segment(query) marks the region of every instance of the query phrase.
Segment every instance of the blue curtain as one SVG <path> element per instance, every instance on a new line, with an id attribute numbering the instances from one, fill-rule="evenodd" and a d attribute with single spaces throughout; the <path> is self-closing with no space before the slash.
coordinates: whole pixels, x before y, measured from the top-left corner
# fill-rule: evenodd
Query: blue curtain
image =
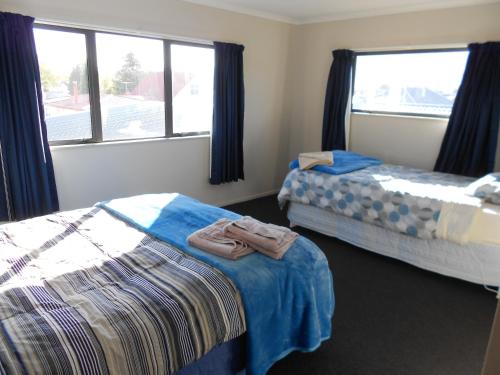
<path id="1" fill-rule="evenodd" d="M 215 42 L 214 103 L 211 156 L 211 167 L 210 184 L 219 184 L 244 179 L 243 162 L 243 133 L 244 111 L 244 88 L 243 65 L 243 54 L 244 46 L 227 43 Z"/>
<path id="2" fill-rule="evenodd" d="M 19 220 L 58 211 L 58 201 L 52 161 L 48 143 L 42 100 L 40 76 L 33 31 L 33 18 L 16 14 L 0 12 L 0 123 L 1 169 L 0 186 L 0 220 Z"/>
<path id="3" fill-rule="evenodd" d="M 352 69 L 354 61 L 354 52 L 350 50 L 333 50 L 333 61 L 330 69 L 325 99 L 322 135 L 322 150 L 324 151 L 336 149 L 341 150 L 346 150 L 345 118 L 351 85 Z"/>
<path id="4" fill-rule="evenodd" d="M 500 120 L 500 42 L 490 42 L 482 44 L 472 44 L 468 45 L 469 55 L 462 82 L 458 91 L 437 161 L 435 165 L 435 171 L 478 177 L 491 172 L 494 167 Z"/>

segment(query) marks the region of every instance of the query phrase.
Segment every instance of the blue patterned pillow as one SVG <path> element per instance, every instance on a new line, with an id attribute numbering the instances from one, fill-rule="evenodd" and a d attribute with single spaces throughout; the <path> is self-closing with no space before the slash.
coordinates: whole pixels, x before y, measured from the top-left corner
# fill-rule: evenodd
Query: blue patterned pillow
<path id="1" fill-rule="evenodd" d="M 477 180 L 471 184 L 467 188 L 467 194 L 480 198 L 489 203 L 500 205 L 500 173 L 491 173 Z"/>

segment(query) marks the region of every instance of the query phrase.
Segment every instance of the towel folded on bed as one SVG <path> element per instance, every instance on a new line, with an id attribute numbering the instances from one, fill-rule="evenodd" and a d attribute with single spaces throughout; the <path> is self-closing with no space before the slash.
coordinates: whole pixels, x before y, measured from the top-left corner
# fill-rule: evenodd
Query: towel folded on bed
<path id="1" fill-rule="evenodd" d="M 298 236 L 298 234 L 287 228 L 261 222 L 249 216 L 245 216 L 237 220 L 221 219 L 212 224 L 197 231 L 188 236 L 188 243 L 193 246 L 219 256 L 234 260 L 238 259 L 255 251 L 257 251 L 274 259 L 278 260 L 282 258 Z"/>
<path id="2" fill-rule="evenodd" d="M 310 169 L 318 165 L 325 165 L 330 166 L 334 164 L 334 159 L 333 152 L 329 151 L 325 152 L 320 152 L 300 153 L 298 159 L 299 164 L 299 168 L 302 170 Z"/>
<path id="3" fill-rule="evenodd" d="M 333 155 L 334 165 L 317 165 L 311 168 L 312 170 L 333 175 L 338 175 L 347 173 L 366 168 L 370 166 L 383 164 L 382 160 L 372 157 L 365 156 L 357 153 L 339 150 L 334 150 Z M 295 159 L 290 163 L 289 168 L 294 169 L 299 168 L 299 160 Z"/>
<path id="4" fill-rule="evenodd" d="M 489 245 L 493 244 L 500 245 L 500 233 L 498 229 L 500 226 L 500 206 L 483 202 L 477 198 L 473 198 L 470 200 L 459 203 L 455 202 L 444 202 L 441 208 L 439 219 L 436 232 L 436 237 L 465 245 L 469 243 L 479 243 Z"/>
<path id="5" fill-rule="evenodd" d="M 225 228 L 227 225 L 232 223 L 232 221 L 228 219 L 220 219 L 214 223 L 195 232 L 188 237 L 188 243 L 192 246 L 196 247 L 222 257 L 234 260 L 249 254 L 253 252 L 254 250 L 248 246 L 248 244 L 237 238 L 232 238 L 226 235 Z"/>
<path id="6" fill-rule="evenodd" d="M 240 240 L 247 244 L 252 248 L 274 259 L 280 260 L 298 236 L 298 234 L 285 227 L 278 226 L 271 224 L 265 224 L 249 216 L 245 216 L 238 220 L 232 222 L 228 225 L 226 225 L 224 230 L 227 236 L 236 240 Z"/>

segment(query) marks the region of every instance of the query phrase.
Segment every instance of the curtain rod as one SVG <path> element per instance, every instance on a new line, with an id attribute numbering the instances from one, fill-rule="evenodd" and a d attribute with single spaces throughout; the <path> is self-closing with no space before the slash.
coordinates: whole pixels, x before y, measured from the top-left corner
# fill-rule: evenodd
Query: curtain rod
<path id="1" fill-rule="evenodd" d="M 50 19 L 42 18 L 35 18 L 35 22 L 42 24 L 57 26 L 78 28 L 104 32 L 127 34 L 134 36 L 168 39 L 182 42 L 186 42 L 210 45 L 213 45 L 213 41 L 188 37 L 183 37 L 175 35 L 142 31 L 144 30 L 138 30 L 115 27 L 105 27 L 93 24 L 80 23 L 74 22 L 69 22 Z"/>

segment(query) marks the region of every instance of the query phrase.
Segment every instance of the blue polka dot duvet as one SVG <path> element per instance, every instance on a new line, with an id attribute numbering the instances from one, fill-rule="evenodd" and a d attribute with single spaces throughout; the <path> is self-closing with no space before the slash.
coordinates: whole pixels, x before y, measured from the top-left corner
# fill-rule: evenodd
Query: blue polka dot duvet
<path id="1" fill-rule="evenodd" d="M 465 194 L 465 189 L 474 179 L 468 177 L 432 172 L 401 166 L 382 164 L 339 175 L 333 175 L 311 170 L 292 169 L 287 176 L 278 197 L 281 207 L 288 201 L 311 205 L 322 208 L 368 223 L 384 227 L 397 232 L 424 239 L 436 238 L 436 230 L 443 202 L 451 201 Z"/>

